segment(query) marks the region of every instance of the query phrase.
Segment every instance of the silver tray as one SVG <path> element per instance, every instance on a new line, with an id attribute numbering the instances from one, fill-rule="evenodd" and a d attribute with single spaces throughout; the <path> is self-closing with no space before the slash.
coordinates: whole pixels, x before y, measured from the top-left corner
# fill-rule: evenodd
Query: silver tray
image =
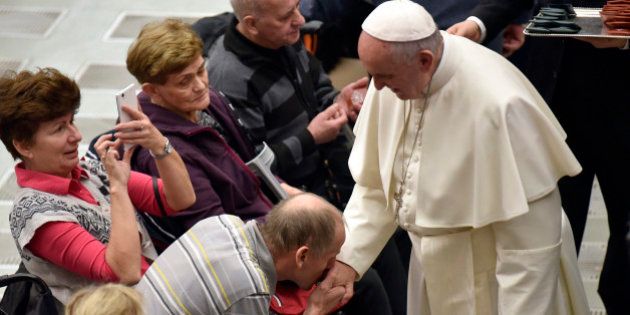
<path id="1" fill-rule="evenodd" d="M 532 25 L 531 21 L 526 27 L 523 32 L 528 36 L 539 37 L 578 37 L 601 38 L 617 38 L 630 39 L 630 35 L 613 35 L 607 34 L 607 31 L 603 24 L 599 13 L 602 8 L 593 8 L 573 7 L 577 17 L 571 19 L 582 29 L 577 33 L 572 34 L 556 33 L 533 33 L 528 31 L 528 28 Z"/>

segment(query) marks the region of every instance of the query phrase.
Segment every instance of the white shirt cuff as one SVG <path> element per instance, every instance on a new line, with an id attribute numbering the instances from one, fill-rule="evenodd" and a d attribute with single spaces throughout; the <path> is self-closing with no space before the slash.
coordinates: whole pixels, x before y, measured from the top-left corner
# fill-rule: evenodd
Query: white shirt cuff
<path id="1" fill-rule="evenodd" d="M 480 30 L 480 36 L 479 43 L 483 42 L 486 36 L 486 28 L 484 24 L 479 18 L 474 16 L 471 16 L 466 19 L 466 20 L 470 20 L 475 22 L 478 26 Z"/>

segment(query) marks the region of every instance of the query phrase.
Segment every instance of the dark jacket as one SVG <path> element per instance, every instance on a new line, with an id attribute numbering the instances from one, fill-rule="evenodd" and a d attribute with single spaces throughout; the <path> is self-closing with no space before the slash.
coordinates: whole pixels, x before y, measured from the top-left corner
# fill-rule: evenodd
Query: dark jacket
<path id="1" fill-rule="evenodd" d="M 227 29 L 225 35 L 219 38 L 208 53 L 208 76 L 212 85 L 226 94 L 236 109 L 240 118 L 249 132 L 255 145 L 266 141 L 275 154 L 278 175 L 292 185 L 299 186 L 305 185 L 317 171 L 321 162 L 317 146 L 307 127 L 310 121 L 320 112 L 331 104 L 338 93 L 334 88 L 317 60 L 307 53 L 301 43 L 272 50 L 261 47 L 251 42 L 236 30 L 236 19 Z"/>
<path id="2" fill-rule="evenodd" d="M 616 48 L 599 49 L 586 42 L 570 38 L 529 37 L 526 42 L 529 57 L 523 66 L 524 72 L 547 101 L 567 134 L 567 142 L 583 168 L 582 174 L 561 180 L 559 184 L 563 208 L 568 217 L 579 249 L 588 216 L 590 196 L 595 176 L 605 202 L 610 233 L 605 260 L 600 275 L 598 291 L 608 314 L 630 314 L 630 267 L 629 250 L 625 241 L 628 230 L 630 200 L 627 195 L 630 175 L 630 94 L 627 90 L 630 85 L 630 51 Z M 607 1 L 541 1 L 541 5 L 569 3 L 576 7 L 602 7 Z"/>
<path id="3" fill-rule="evenodd" d="M 534 2 L 533 0 L 469 0 L 465 1 L 457 0 L 444 0 L 440 1 L 422 0 L 412 0 L 423 6 L 434 18 L 440 29 L 446 29 L 456 23 L 463 21 L 470 16 L 475 16 L 481 20 L 486 28 L 486 35 L 483 44 L 486 45 L 500 35 L 505 27 L 516 20 L 525 13 L 528 13 Z M 369 0 L 376 5 L 382 4 L 386 0 Z"/>
<path id="4" fill-rule="evenodd" d="M 203 127 L 151 102 L 147 95 L 142 92 L 139 96 L 140 107 L 153 123 L 170 141 L 172 145 L 182 158 L 188 170 L 196 195 L 196 204 L 168 218 L 169 224 L 156 217 L 151 218 L 163 229 L 167 230 L 176 237 L 180 235 L 200 220 L 212 216 L 226 213 L 238 216 L 244 220 L 258 218 L 267 214 L 272 206 L 269 200 L 262 194 L 258 180 L 242 160 L 250 160 L 254 155 L 253 149 L 231 114 L 227 100 L 211 89 L 210 105 L 205 110 L 213 116 L 230 136 L 233 147 L 232 149 L 217 131 L 209 127 Z M 131 167 L 137 171 L 158 176 L 158 172 L 154 160 L 146 149 L 140 149 L 134 156 Z"/>

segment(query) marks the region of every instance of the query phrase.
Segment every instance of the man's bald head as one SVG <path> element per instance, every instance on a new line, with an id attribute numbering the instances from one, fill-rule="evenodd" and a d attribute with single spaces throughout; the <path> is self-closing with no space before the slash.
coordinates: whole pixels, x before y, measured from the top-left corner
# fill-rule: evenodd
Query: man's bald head
<path id="1" fill-rule="evenodd" d="M 259 10 L 261 1 L 257 0 L 230 0 L 234 13 L 240 22 L 245 16 L 250 15 L 256 15 Z"/>
<path id="2" fill-rule="evenodd" d="M 250 41 L 259 46 L 270 49 L 278 49 L 284 46 L 292 45 L 296 43 L 300 40 L 300 28 L 305 22 L 304 18 L 299 11 L 299 0 L 231 0 L 231 4 L 238 21 L 235 29 Z"/>
<path id="3" fill-rule="evenodd" d="M 334 245 L 336 234 L 340 228 L 343 232 L 343 223 L 340 211 L 324 199 L 311 193 L 303 193 L 291 197 L 277 204 L 267 216 L 265 224 L 261 226 L 261 232 L 273 255 L 286 253 L 299 247 L 306 245 L 316 253 L 324 253 Z"/>

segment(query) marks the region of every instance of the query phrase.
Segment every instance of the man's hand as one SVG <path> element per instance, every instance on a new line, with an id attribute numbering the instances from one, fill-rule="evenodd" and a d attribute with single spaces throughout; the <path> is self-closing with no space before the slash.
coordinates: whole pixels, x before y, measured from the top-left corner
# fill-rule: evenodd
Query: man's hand
<path id="1" fill-rule="evenodd" d="M 345 287 L 341 286 L 332 287 L 330 282 L 323 282 L 319 285 L 317 285 L 309 297 L 307 307 L 303 315 L 320 315 L 329 314 L 335 307 L 339 305 L 345 293 Z"/>
<path id="2" fill-rule="evenodd" d="M 350 299 L 354 295 L 353 285 L 358 274 L 353 268 L 346 264 L 340 261 L 336 261 L 334 266 L 328 271 L 326 278 L 322 281 L 321 285 L 327 287 L 336 287 L 341 286 L 345 288 L 345 292 L 341 301 L 341 305 L 345 305 Z"/>
<path id="3" fill-rule="evenodd" d="M 475 42 L 479 43 L 481 36 L 481 31 L 477 23 L 471 20 L 467 20 L 460 22 L 453 25 L 447 29 L 448 33 L 465 37 Z"/>
<path id="4" fill-rule="evenodd" d="M 355 121 L 361 108 L 365 94 L 366 93 L 369 81 L 368 76 L 361 78 L 358 80 L 347 85 L 342 89 L 337 97 L 336 102 L 340 104 L 345 111 L 350 121 Z M 353 100 L 353 93 L 360 93 L 363 97 L 359 100 Z"/>
<path id="5" fill-rule="evenodd" d="M 605 48 L 623 48 L 626 44 L 628 40 L 627 39 L 617 38 L 595 38 L 577 37 L 576 39 L 586 42 L 590 43 L 592 45 L 596 48 L 602 49 Z"/>
<path id="6" fill-rule="evenodd" d="M 345 111 L 342 110 L 339 104 L 335 103 L 330 106 L 325 110 L 314 117 L 307 127 L 307 130 L 310 132 L 314 139 L 316 144 L 320 144 L 327 143 L 335 139 L 339 133 L 343 125 L 347 123 L 347 117 Z"/>
<path id="7" fill-rule="evenodd" d="M 502 55 L 506 58 L 510 56 L 519 49 L 521 48 L 525 40 L 525 36 L 523 32 L 524 28 L 523 24 L 510 24 L 504 29 L 503 36 Z"/>

